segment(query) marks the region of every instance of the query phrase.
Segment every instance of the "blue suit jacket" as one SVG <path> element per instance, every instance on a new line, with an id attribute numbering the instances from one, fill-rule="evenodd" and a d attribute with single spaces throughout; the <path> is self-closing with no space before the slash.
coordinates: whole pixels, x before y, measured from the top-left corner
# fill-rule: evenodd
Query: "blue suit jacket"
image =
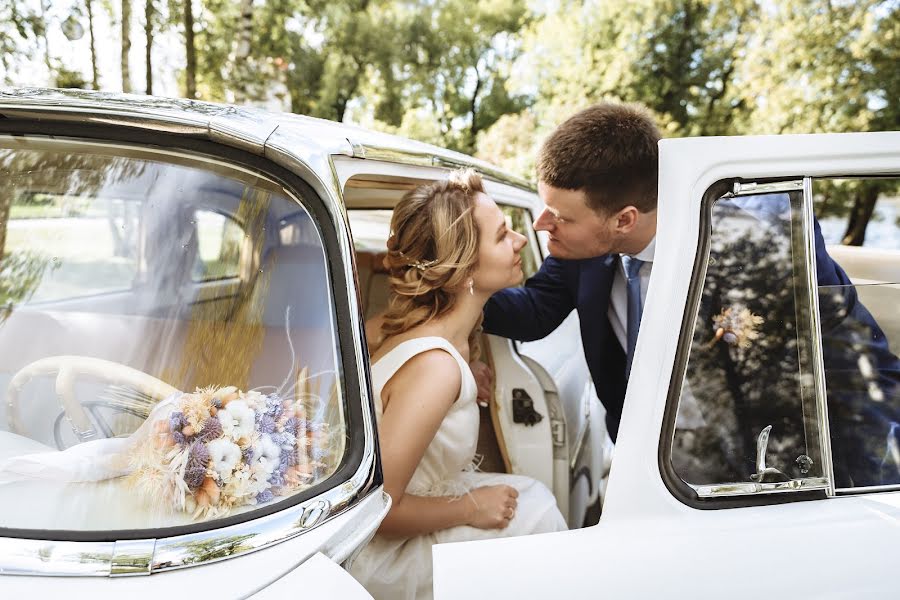
<path id="1" fill-rule="evenodd" d="M 485 307 L 484 328 L 486 332 L 522 341 L 541 339 L 556 329 L 572 310 L 578 310 L 584 355 L 599 398 L 607 410 L 606 422 L 612 441 L 616 440 L 626 390 L 625 353 L 612 330 L 607 314 L 617 260 L 613 254 L 582 260 L 562 260 L 549 256 L 536 274 L 527 280 L 524 287 L 506 289 L 494 294 Z M 840 371 L 857 371 L 858 341 L 860 327 L 867 332 L 869 352 L 877 366 L 881 381 L 890 401 L 873 408 L 859 388 L 841 392 L 843 412 L 847 414 L 846 427 L 841 426 L 843 418 L 832 418 L 836 463 L 842 460 L 851 461 L 844 468 L 836 464 L 836 476 L 839 482 L 848 480 L 851 472 L 857 472 L 856 482 L 874 477 L 878 468 L 875 450 L 863 451 L 860 443 L 851 443 L 859 414 L 864 412 L 873 429 L 866 437 L 880 439 L 881 449 L 888 431 L 898 420 L 900 362 L 889 350 L 884 334 L 872 316 L 859 301 L 849 278 L 840 266 L 828 255 L 818 222 L 814 229 L 819 286 L 845 286 L 840 306 L 823 306 L 822 323 L 826 372 L 837 378 Z M 829 405 L 833 407 L 839 394 L 829 393 Z M 871 439 L 864 444 L 871 446 Z"/>

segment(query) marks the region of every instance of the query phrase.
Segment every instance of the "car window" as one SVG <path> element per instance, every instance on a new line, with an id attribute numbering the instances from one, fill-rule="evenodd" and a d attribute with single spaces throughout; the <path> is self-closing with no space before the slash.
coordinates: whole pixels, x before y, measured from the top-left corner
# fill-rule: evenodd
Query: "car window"
<path id="1" fill-rule="evenodd" d="M 838 490 L 900 485 L 900 361 L 897 357 L 900 337 L 900 223 L 900 201 L 897 197 L 900 179 L 864 179 L 814 180 L 813 187 L 816 209 L 826 241 L 834 242 L 827 247 L 828 256 L 818 256 L 819 303 L 824 367 L 835 483 Z"/>
<path id="2" fill-rule="evenodd" d="M 525 279 L 527 279 L 536 273 L 540 265 L 540 255 L 539 248 L 533 227 L 533 220 L 530 211 L 526 208 L 502 204 L 500 206 L 506 218 L 508 227 L 513 230 L 525 236 L 528 242 L 521 252 L 522 260 L 522 267 Z"/>
<path id="3" fill-rule="evenodd" d="M 386 310 L 389 297 L 389 288 L 388 273 L 383 269 L 382 261 L 390 231 L 392 209 L 349 209 L 347 212 L 353 236 L 359 281 L 360 295 L 366 318 L 370 318 Z M 508 227 L 526 236 L 528 243 L 522 252 L 522 267 L 526 279 L 538 271 L 540 256 L 537 242 L 532 226 L 529 209 L 503 204 L 499 204 L 506 218 Z"/>
<path id="4" fill-rule="evenodd" d="M 234 219 L 220 213 L 209 210 L 200 209 L 195 212 L 195 223 L 197 232 L 198 250 L 192 275 L 194 281 L 210 281 L 220 279 L 238 277 L 242 244 L 245 235 L 244 231 Z"/>
<path id="5" fill-rule="evenodd" d="M 147 151 L 132 146 L 21 137 L 0 139 L 0 295 L 0 529 L 97 532 L 151 529 L 208 522 L 210 528 L 222 519 L 285 503 L 328 478 L 344 458 L 347 435 L 333 300 L 320 227 L 300 198 L 265 176 L 207 157 Z"/>
<path id="6" fill-rule="evenodd" d="M 672 467 L 679 478 L 692 487 L 701 498 L 793 489 L 822 488 L 825 484 L 819 446 L 813 370 L 813 351 L 809 309 L 810 303 L 802 220 L 802 190 L 797 189 L 763 194 L 723 197 L 707 205 L 705 239 L 709 254 L 698 260 L 698 309 L 692 325 L 685 375 L 682 382 L 671 452 Z"/>

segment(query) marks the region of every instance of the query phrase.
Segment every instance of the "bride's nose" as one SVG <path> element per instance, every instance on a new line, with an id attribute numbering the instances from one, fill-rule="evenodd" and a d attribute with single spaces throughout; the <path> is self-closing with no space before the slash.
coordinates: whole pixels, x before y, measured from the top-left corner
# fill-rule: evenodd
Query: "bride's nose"
<path id="1" fill-rule="evenodd" d="M 522 249 L 527 243 L 527 237 L 517 232 L 514 232 L 516 236 L 516 239 L 515 243 L 514 248 L 517 253 L 522 250 Z"/>

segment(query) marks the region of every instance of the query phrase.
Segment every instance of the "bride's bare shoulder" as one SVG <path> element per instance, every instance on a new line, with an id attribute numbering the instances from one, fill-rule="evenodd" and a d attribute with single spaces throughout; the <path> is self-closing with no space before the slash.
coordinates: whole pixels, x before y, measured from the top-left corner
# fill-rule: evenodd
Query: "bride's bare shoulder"
<path id="1" fill-rule="evenodd" d="M 438 401 L 446 399 L 448 406 L 458 397 L 462 383 L 462 376 L 459 365 L 455 357 L 445 349 L 436 347 L 418 353 L 405 362 L 384 385 L 381 393 L 383 402 L 402 396 L 422 398 L 422 392 L 427 390 L 427 396 Z"/>

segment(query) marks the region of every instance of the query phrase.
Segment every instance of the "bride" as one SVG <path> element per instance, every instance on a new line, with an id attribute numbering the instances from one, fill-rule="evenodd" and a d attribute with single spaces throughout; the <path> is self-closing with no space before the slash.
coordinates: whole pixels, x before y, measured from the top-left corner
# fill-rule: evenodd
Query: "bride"
<path id="1" fill-rule="evenodd" d="M 479 422 L 475 381 L 467 363 L 479 356 L 478 336 L 484 303 L 495 291 L 521 283 L 523 276 L 519 254 L 527 239 L 508 228 L 503 213 L 483 189 L 480 176 L 470 170 L 454 172 L 448 179 L 424 185 L 408 193 L 394 209 L 386 263 L 390 270 L 391 296 L 372 358 L 371 370 L 383 465 L 385 490 L 392 496 L 392 506 L 374 538 L 360 553 L 349 570 L 376 599 L 427 598 L 432 597 L 432 544 L 565 530 L 566 524 L 550 491 L 541 483 L 523 476 L 477 472 L 474 462 Z"/>

